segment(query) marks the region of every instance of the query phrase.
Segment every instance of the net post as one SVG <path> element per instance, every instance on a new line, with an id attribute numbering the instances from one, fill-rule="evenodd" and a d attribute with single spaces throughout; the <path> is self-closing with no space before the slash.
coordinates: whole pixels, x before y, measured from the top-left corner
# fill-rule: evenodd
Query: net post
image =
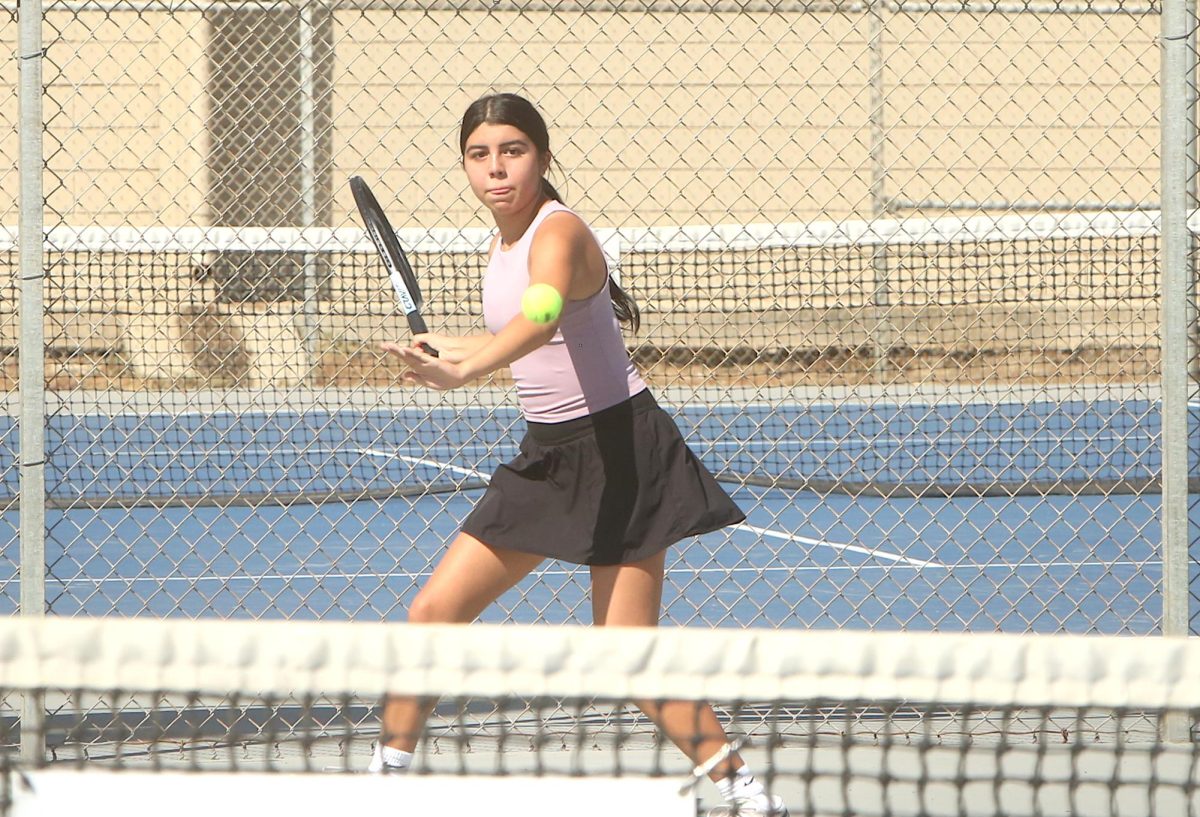
<path id="1" fill-rule="evenodd" d="M 18 44 L 19 70 L 19 228 L 20 307 L 19 378 L 20 400 L 19 485 L 20 615 L 39 618 L 45 614 L 45 511 L 44 434 L 45 417 L 44 300 L 43 284 L 45 277 L 43 237 L 44 225 L 42 178 L 43 156 L 42 62 L 43 54 L 41 27 L 43 20 L 43 0 L 20 0 Z M 40 765 L 44 758 L 42 722 L 44 717 L 43 698 L 32 690 L 22 695 L 20 729 L 20 758 L 26 765 Z"/>
<path id="2" fill-rule="evenodd" d="M 1166 637 L 1186 637 L 1189 633 L 1188 543 L 1188 447 L 1189 313 L 1192 239 L 1188 224 L 1189 211 L 1194 204 L 1195 140 L 1195 17 L 1187 0 L 1164 0 L 1162 15 L 1162 165 L 1161 185 L 1162 353 L 1162 511 L 1163 603 L 1162 634 Z M 1162 740 L 1177 743 L 1191 741 L 1191 725 L 1183 713 L 1168 713 L 1161 723 Z"/>

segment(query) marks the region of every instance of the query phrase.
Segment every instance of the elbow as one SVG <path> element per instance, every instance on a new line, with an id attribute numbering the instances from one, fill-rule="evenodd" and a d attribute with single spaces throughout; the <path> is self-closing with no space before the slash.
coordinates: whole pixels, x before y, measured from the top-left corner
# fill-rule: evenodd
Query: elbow
<path id="1" fill-rule="evenodd" d="M 536 341 L 538 346 L 548 344 L 558 331 L 560 322 L 558 319 L 545 323 L 536 323 L 530 320 L 530 324 L 534 327 L 533 337 Z"/>

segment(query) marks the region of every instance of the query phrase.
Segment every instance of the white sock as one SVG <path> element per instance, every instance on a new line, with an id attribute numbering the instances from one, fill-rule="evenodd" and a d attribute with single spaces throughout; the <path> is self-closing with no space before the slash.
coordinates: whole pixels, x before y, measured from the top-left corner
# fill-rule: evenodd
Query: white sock
<path id="1" fill-rule="evenodd" d="M 756 780 L 746 764 L 736 770 L 732 777 L 727 777 L 717 782 L 718 791 L 726 801 L 731 803 L 738 801 L 742 802 L 761 797 L 765 798 L 765 790 L 762 784 Z"/>
<path id="2" fill-rule="evenodd" d="M 368 767 L 368 772 L 400 771 L 408 769 L 412 763 L 413 753 L 383 745 L 381 741 L 376 741 L 372 759 Z"/>

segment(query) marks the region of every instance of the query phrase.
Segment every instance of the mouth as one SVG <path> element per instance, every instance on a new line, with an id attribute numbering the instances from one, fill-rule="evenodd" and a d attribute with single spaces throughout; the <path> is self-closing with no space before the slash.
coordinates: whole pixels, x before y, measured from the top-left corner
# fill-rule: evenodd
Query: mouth
<path id="1" fill-rule="evenodd" d="M 503 187 L 499 187 L 490 189 L 487 192 L 492 195 L 496 195 L 497 196 L 506 194 L 512 191 L 512 188 L 507 186 Z"/>

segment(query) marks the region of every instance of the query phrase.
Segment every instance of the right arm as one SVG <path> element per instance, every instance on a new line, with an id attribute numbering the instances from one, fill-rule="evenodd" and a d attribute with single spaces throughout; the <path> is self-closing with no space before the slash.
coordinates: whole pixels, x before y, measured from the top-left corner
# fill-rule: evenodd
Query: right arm
<path id="1" fill-rule="evenodd" d="M 418 334 L 413 337 L 413 344 L 425 344 L 438 351 L 440 357 L 448 362 L 459 363 L 473 355 L 489 343 L 495 337 L 490 333 L 464 336 L 456 336 L 437 333 L 426 333 Z"/>

